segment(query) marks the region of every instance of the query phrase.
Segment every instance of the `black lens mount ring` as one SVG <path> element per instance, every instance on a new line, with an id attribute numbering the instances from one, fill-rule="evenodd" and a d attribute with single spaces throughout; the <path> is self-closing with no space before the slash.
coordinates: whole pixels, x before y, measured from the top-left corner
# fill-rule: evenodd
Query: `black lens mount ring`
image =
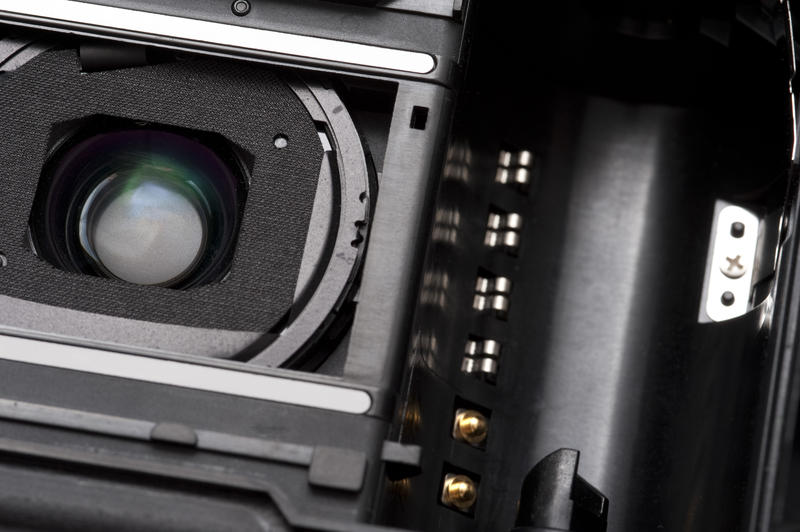
<path id="1" fill-rule="evenodd" d="M 335 329 L 334 322 L 350 319 L 342 310 L 354 295 L 366 248 L 366 237 L 377 191 L 377 180 L 371 158 L 351 117 L 335 89 L 319 81 L 290 76 L 286 81 L 310 112 L 326 148 L 321 167 L 315 207 L 295 296 L 295 302 L 281 329 L 265 336 L 245 350 L 240 358 L 258 366 L 307 367 L 315 364 L 310 359 L 323 356 L 315 349 L 320 339 L 330 330 Z M 320 212 L 324 212 L 325 220 L 321 220 Z"/>

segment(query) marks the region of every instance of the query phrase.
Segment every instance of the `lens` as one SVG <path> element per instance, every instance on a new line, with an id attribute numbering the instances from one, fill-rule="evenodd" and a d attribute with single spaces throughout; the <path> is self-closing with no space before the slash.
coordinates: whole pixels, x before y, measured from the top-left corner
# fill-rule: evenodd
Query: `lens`
<path id="1" fill-rule="evenodd" d="M 210 281 L 223 274 L 235 241 L 244 185 L 241 178 L 209 144 L 175 132 L 144 128 L 107 132 L 93 135 L 63 149 L 53 162 L 43 226 L 36 235 L 57 262 L 75 271 L 89 272 L 138 284 L 183 287 Z"/>
<path id="2" fill-rule="evenodd" d="M 172 182 L 170 175 L 160 176 L 158 167 L 144 170 L 142 175 L 113 175 L 102 182 L 89 197 L 82 210 L 79 226 L 81 246 L 109 275 L 134 283 L 149 285 L 169 284 L 182 278 L 192 271 L 204 251 L 207 222 L 200 198 L 194 197 L 195 190 Z"/>

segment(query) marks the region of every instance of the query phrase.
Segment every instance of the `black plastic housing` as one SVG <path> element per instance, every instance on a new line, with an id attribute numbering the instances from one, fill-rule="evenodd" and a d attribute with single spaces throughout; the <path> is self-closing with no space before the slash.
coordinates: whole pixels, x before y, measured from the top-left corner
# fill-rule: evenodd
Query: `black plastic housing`
<path id="1" fill-rule="evenodd" d="M 390 490 L 383 507 L 393 523 L 424 530 L 512 530 L 524 477 L 544 457 L 562 447 L 581 451 L 581 477 L 609 499 L 608 530 L 771 530 L 774 513 L 762 503 L 775 474 L 789 475 L 786 468 L 775 468 L 776 430 L 794 416 L 781 411 L 794 403 L 788 384 L 795 342 L 783 336 L 793 325 L 795 249 L 794 95 L 788 88 L 794 75 L 794 42 L 786 3 L 661 4 L 672 14 L 662 18 L 658 6 L 636 8 L 630 3 L 562 2 L 518 8 L 511 17 L 505 10 L 483 9 L 476 42 L 464 100 L 437 204 L 445 222 L 435 228 L 424 272 L 432 280 L 417 313 L 410 375 L 404 387 L 407 407 L 396 419 L 393 433 L 404 442 L 436 450 L 425 456 L 422 475 Z M 719 198 L 749 206 L 767 220 L 769 274 L 756 290 L 754 309 L 734 321 L 698 323 L 714 205 Z M 476 278 L 487 273 L 511 279 L 512 288 L 506 319 L 473 309 Z M 501 346 L 495 382 L 463 374 L 464 344 L 475 338 L 496 340 Z M 500 150 L 532 150 L 537 163 L 526 191 L 494 181 Z M 523 221 L 520 244 L 514 255 L 485 247 L 489 212 L 519 213 Z M 441 477 L 450 471 L 472 476 L 481 488 L 472 515 L 441 504 Z M 452 437 L 454 413 L 466 402 L 492 417 L 484 450 Z"/>
<path id="2" fill-rule="evenodd" d="M 453 112 L 453 84 L 459 80 L 467 6 L 443 1 L 397 8 L 344 5 L 332 2 L 254 2 L 247 17 L 234 17 L 227 2 L 154 4 L 114 2 L 119 5 L 236 24 L 428 52 L 438 58 L 437 69 L 427 76 L 402 76 L 374 69 L 358 69 L 296 57 L 250 56 L 245 59 L 268 63 L 290 76 L 315 76 L 321 73 L 344 94 L 352 94 L 348 109 L 363 135 L 376 167 L 377 193 L 366 242 L 369 252 L 359 278 L 358 299 L 334 310 L 351 317 L 321 337 L 337 344 L 321 346 L 325 355 L 334 351 L 317 373 L 276 369 L 272 364 L 175 356 L 172 360 L 294 381 L 329 385 L 368 393 L 371 406 L 364 414 L 352 414 L 94 374 L 2 360 L 3 402 L 0 417 L 5 428 L 0 454 L 14 485 L 5 484 L 10 497 L 0 519 L 2 526 L 33 526 L 41 529 L 238 530 L 377 530 L 376 500 L 383 486 L 385 464 L 415 470 L 421 450 L 386 441 L 404 361 L 434 192 L 443 160 Z M 132 35 L 110 35 L 96 28 L 52 27 L 49 22 L 16 19 L 9 25 L 0 26 L 0 37 L 14 38 L 20 58 L 40 45 L 19 46 L 20 40 L 77 46 L 85 37 L 106 37 L 150 46 L 145 58 L 158 60 L 176 51 L 234 58 L 238 53 L 220 48 L 159 39 L 157 43 Z M 322 361 L 311 354 L 297 363 L 314 370 Z M 130 505 L 141 503 L 155 510 L 135 513 Z M 55 338 L 56 342 L 80 343 L 80 338 Z M 31 517 L 45 506 L 51 509 L 40 518 Z M 176 502 L 172 508 L 157 504 L 156 500 Z M 138 64 L 143 54 L 129 54 Z M 75 500 L 92 500 L 91 508 Z M 10 494 L 29 494 L 21 500 Z M 15 67 L 14 57 L 4 66 Z"/>
<path id="3" fill-rule="evenodd" d="M 594 3 L 572 1 L 500 7 L 484 1 L 475 15 L 463 3 L 398 0 L 380 5 L 279 0 L 256 2 L 245 18 L 233 18 L 228 2 L 204 2 L 205 19 L 430 52 L 438 58 L 436 71 L 420 77 L 268 55 L 247 56 L 294 72 L 323 72 L 350 87 L 349 106 L 374 155 L 379 188 L 358 295 L 348 308 L 353 316 L 324 351 L 297 362 L 316 374 L 220 360 L 206 365 L 367 391 L 373 404 L 365 415 L 347 414 L 0 360 L 0 467 L 11 481 L 0 485 L 0 524 L 46 529 L 262 530 L 442 530 L 446 531 L 579 530 L 579 521 L 538 521 L 536 500 L 571 505 L 556 487 L 575 482 L 597 502 L 593 526 L 615 531 L 670 530 L 793 531 L 793 454 L 798 395 L 795 335 L 800 297 L 797 291 L 797 191 L 793 39 L 788 2 L 662 3 L 646 8 L 632 2 Z M 769 268 L 750 312 L 730 322 L 697 322 L 714 205 L 718 198 L 746 205 L 764 217 L 773 236 L 763 250 Z M 478 379 L 461 371 L 466 342 L 491 340 L 503 344 L 496 378 Z M 514 283 L 507 314 L 475 312 L 477 276 L 507 276 Z M 519 188 L 494 181 L 500 150 L 532 150 L 536 157 L 529 186 Z M 510 253 L 485 246 L 488 214 L 521 214 L 520 246 Z M 449 473 L 467 476 L 477 485 L 477 502 L 465 512 L 445 503 L 442 483 Z M 488 438 L 477 446 L 454 437 L 454 416 L 461 409 L 479 411 L 488 421 Z M 197 4 L 184 0 L 170 4 L 116 0 L 110 4 L 198 17 Z M 158 39 L 159 47 L 230 56 L 236 51 Z M 567 474 L 553 466 L 524 480 L 541 460 L 562 448 L 577 450 L 560 455 Z M 470 40 L 463 36 L 474 22 L 474 56 L 465 85 L 459 80 Z M 98 35 L 93 28 L 57 27 L 59 31 Z M 40 21 L 15 19 L 14 26 L 48 27 Z M 141 37 L 100 32 L 108 38 L 141 42 Z"/>

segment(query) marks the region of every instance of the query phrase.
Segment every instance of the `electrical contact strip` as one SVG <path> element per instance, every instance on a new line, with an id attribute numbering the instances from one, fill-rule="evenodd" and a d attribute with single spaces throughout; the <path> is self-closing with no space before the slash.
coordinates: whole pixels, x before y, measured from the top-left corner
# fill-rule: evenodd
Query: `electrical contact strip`
<path id="1" fill-rule="evenodd" d="M 434 58 L 429 54 L 315 37 L 207 21 L 71 0 L 0 0 L 0 17 L 16 21 L 42 23 L 56 27 L 72 28 L 90 26 L 105 32 L 133 32 L 139 35 L 182 40 L 191 42 L 233 47 L 239 49 L 278 54 L 419 74 L 429 74 L 436 66 Z"/>

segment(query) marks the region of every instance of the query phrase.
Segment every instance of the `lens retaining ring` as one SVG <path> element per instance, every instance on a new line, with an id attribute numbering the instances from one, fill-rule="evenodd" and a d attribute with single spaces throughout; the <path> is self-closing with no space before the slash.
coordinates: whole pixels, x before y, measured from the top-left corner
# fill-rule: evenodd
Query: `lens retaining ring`
<path id="1" fill-rule="evenodd" d="M 377 180 L 371 158 L 352 120 L 336 90 L 321 81 L 287 76 L 286 81 L 308 110 L 317 127 L 324 144 L 329 144 L 322 161 L 317 197 L 331 203 L 329 222 L 322 224 L 315 206 L 307 240 L 314 238 L 314 233 L 323 231 L 325 244 L 315 249 L 307 244 L 300 272 L 311 271 L 306 282 L 298 281 L 294 304 L 281 329 L 264 336 L 242 352 L 238 359 L 257 365 L 308 368 L 327 354 L 316 351 L 320 339 L 339 321 L 347 321 L 352 317 L 342 310 L 354 297 L 360 270 L 366 250 L 367 233 L 377 191 Z"/>

